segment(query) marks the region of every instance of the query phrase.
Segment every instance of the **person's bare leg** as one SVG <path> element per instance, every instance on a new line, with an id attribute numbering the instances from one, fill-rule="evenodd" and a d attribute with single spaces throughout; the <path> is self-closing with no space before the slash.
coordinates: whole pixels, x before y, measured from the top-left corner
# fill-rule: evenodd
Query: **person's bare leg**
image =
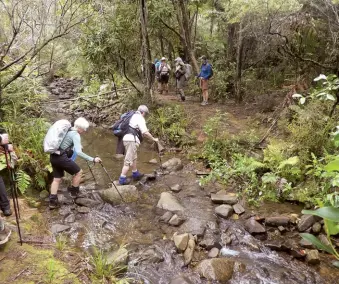
<path id="1" fill-rule="evenodd" d="M 51 183 L 50 194 L 52 195 L 56 195 L 59 188 L 60 182 L 61 182 L 61 178 L 54 178 L 52 184 Z"/>
<path id="2" fill-rule="evenodd" d="M 137 171 L 137 160 L 134 160 L 132 166 L 132 170 L 133 172 Z"/>
<path id="3" fill-rule="evenodd" d="M 126 177 L 130 167 L 131 166 L 125 165 L 124 166 L 122 169 L 121 176 Z"/>
<path id="4" fill-rule="evenodd" d="M 208 101 L 208 97 L 209 93 L 208 95 L 208 89 L 206 89 L 205 92 L 205 100 L 206 104 Z"/>
<path id="5" fill-rule="evenodd" d="M 75 187 L 79 187 L 81 180 L 82 171 L 81 169 L 78 173 L 73 176 L 72 181 L 72 186 Z"/>

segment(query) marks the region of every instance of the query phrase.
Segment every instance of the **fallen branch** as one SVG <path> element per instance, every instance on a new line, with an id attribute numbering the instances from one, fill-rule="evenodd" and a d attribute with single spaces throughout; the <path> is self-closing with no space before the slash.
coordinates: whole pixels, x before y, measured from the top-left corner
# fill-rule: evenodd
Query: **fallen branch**
<path id="1" fill-rule="evenodd" d="M 21 276 L 19 275 L 21 275 L 27 270 L 29 269 L 27 268 L 24 269 L 15 276 L 14 279 L 11 280 L 14 281 L 19 277 Z"/>

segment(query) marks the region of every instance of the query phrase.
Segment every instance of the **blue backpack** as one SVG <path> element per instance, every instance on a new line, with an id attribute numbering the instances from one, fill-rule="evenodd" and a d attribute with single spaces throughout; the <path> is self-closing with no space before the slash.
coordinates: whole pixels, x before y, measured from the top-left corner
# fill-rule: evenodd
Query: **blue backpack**
<path id="1" fill-rule="evenodd" d="M 121 115 L 119 120 L 113 124 L 112 128 L 111 126 L 114 135 L 118 137 L 123 137 L 124 135 L 128 133 L 130 127 L 129 126 L 129 125 L 131 118 L 135 113 L 135 111 L 131 110 Z"/>

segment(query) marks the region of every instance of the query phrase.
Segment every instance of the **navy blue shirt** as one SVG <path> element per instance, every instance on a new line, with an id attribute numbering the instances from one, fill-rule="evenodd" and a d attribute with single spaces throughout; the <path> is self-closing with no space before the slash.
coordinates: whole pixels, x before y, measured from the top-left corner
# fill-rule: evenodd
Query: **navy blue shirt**
<path id="1" fill-rule="evenodd" d="M 200 73 L 199 73 L 198 77 L 202 77 L 203 79 L 207 80 L 211 77 L 212 73 L 212 68 L 210 64 L 208 63 L 206 63 L 201 65 Z"/>

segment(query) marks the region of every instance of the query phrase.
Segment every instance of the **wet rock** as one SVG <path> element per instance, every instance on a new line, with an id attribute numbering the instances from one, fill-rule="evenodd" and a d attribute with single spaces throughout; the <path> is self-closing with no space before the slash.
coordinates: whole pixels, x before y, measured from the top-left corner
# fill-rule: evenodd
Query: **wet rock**
<path id="1" fill-rule="evenodd" d="M 148 162 L 151 164 L 157 164 L 158 163 L 157 159 L 152 159 Z"/>
<path id="2" fill-rule="evenodd" d="M 305 257 L 306 255 L 305 251 L 304 250 L 300 250 L 295 248 L 293 248 L 290 250 L 290 254 L 295 258 L 300 259 Z"/>
<path id="3" fill-rule="evenodd" d="M 224 205 L 217 206 L 215 209 L 215 213 L 219 216 L 223 218 L 227 218 L 231 216 L 233 212 L 233 207 L 229 205 L 223 204 Z"/>
<path id="4" fill-rule="evenodd" d="M 159 220 L 162 222 L 167 223 L 168 223 L 171 218 L 172 218 L 173 214 L 172 212 L 168 211 L 166 212 L 161 216 Z"/>
<path id="5" fill-rule="evenodd" d="M 181 190 L 181 186 L 178 184 L 171 186 L 171 189 L 170 187 L 171 191 L 176 192 L 180 192 Z"/>
<path id="6" fill-rule="evenodd" d="M 283 250 L 282 247 L 281 243 L 277 242 L 271 242 L 267 243 L 264 245 L 272 250 L 278 251 L 282 251 Z"/>
<path id="7" fill-rule="evenodd" d="M 90 208 L 84 206 L 81 206 L 77 207 L 77 209 L 78 213 L 85 214 L 90 212 Z"/>
<path id="8" fill-rule="evenodd" d="M 71 223 L 75 222 L 75 214 L 70 214 L 70 215 L 66 217 L 64 221 L 67 223 Z"/>
<path id="9" fill-rule="evenodd" d="M 197 270 L 200 276 L 205 278 L 208 280 L 221 281 L 225 282 L 231 279 L 233 275 L 234 265 L 234 261 L 230 260 L 226 258 L 215 258 L 211 259 L 208 259 L 204 260 L 198 265 Z"/>
<path id="10" fill-rule="evenodd" d="M 306 253 L 306 262 L 309 264 L 315 265 L 320 263 L 320 259 L 318 250 L 307 250 Z"/>
<path id="11" fill-rule="evenodd" d="M 228 235 L 226 233 L 222 233 L 221 236 L 221 243 L 226 246 L 232 243 L 232 238 Z"/>
<path id="12" fill-rule="evenodd" d="M 57 234 L 65 231 L 71 228 L 70 226 L 59 224 L 53 224 L 51 228 L 51 230 L 53 234 Z"/>
<path id="13" fill-rule="evenodd" d="M 180 217 L 176 214 L 174 214 L 171 219 L 170 219 L 168 223 L 173 226 L 179 226 L 184 223 L 185 219 L 181 217 Z"/>
<path id="14" fill-rule="evenodd" d="M 238 204 L 233 205 L 233 209 L 236 214 L 240 215 L 244 213 L 245 211 L 245 210 L 241 204 L 240 203 L 236 203 Z"/>
<path id="15" fill-rule="evenodd" d="M 204 238 L 199 244 L 201 247 L 207 249 L 205 250 L 209 250 L 213 248 L 214 247 L 221 248 L 221 246 L 218 241 L 216 236 L 211 234 L 206 234 L 204 237 Z"/>
<path id="16" fill-rule="evenodd" d="M 75 203 L 80 206 L 84 206 L 87 207 L 92 208 L 100 204 L 100 202 L 95 200 L 93 200 L 89 198 L 77 198 L 76 200 L 75 198 Z"/>
<path id="17" fill-rule="evenodd" d="M 187 233 L 178 235 L 178 234 L 175 233 L 173 236 L 173 240 L 175 245 L 178 250 L 178 251 L 182 252 L 186 250 L 188 243 L 189 239 L 189 235 Z"/>
<path id="18" fill-rule="evenodd" d="M 169 160 L 162 164 L 162 168 L 170 172 L 178 171 L 182 169 L 183 168 L 182 161 L 178 158 L 173 158 Z"/>
<path id="19" fill-rule="evenodd" d="M 279 233 L 280 232 L 282 233 L 286 232 L 286 228 L 282 226 L 278 226 Z"/>
<path id="20" fill-rule="evenodd" d="M 108 264 L 119 265 L 125 265 L 128 263 L 128 259 L 129 255 L 128 250 L 122 247 L 117 250 L 112 252 L 107 255 L 107 262 Z"/>
<path id="21" fill-rule="evenodd" d="M 186 232 L 199 237 L 203 237 L 204 234 L 206 229 L 207 222 L 204 220 L 203 220 L 196 218 L 189 218 L 180 228 L 180 232 Z"/>
<path id="22" fill-rule="evenodd" d="M 184 276 L 178 276 L 174 278 L 170 281 L 170 283 L 168 284 L 193 284 L 193 282 L 192 282 L 187 278 Z"/>
<path id="23" fill-rule="evenodd" d="M 67 198 L 62 194 L 58 194 L 57 197 L 58 195 L 58 200 L 60 204 L 67 205 L 72 205 L 74 203 L 72 198 Z"/>
<path id="24" fill-rule="evenodd" d="M 157 207 L 163 209 L 170 211 L 183 211 L 184 209 L 184 208 L 174 196 L 169 192 L 162 192 L 160 198 L 158 202 Z"/>
<path id="25" fill-rule="evenodd" d="M 63 207 L 59 208 L 59 215 L 64 216 L 66 216 L 70 214 L 71 212 L 71 207 L 69 206 L 61 206 Z"/>
<path id="26" fill-rule="evenodd" d="M 231 195 L 217 194 L 211 194 L 211 199 L 213 203 L 218 204 L 226 204 L 233 205 L 237 204 L 238 200 L 236 196 Z"/>
<path id="27" fill-rule="evenodd" d="M 332 246 L 331 245 L 329 241 L 326 236 L 327 235 L 322 234 L 321 233 L 318 237 L 320 241 L 324 244 L 328 246 Z"/>
<path id="28" fill-rule="evenodd" d="M 300 220 L 298 224 L 298 230 L 301 232 L 303 232 L 310 228 L 316 221 L 313 215 L 303 215 Z"/>
<path id="29" fill-rule="evenodd" d="M 299 243 L 300 246 L 304 248 L 313 249 L 314 247 L 314 246 L 311 242 L 307 240 L 302 238 Z"/>
<path id="30" fill-rule="evenodd" d="M 318 222 L 317 222 L 313 224 L 312 228 L 312 232 L 316 234 L 320 233 L 321 229 L 322 229 L 322 225 Z"/>
<path id="31" fill-rule="evenodd" d="M 64 93 L 59 95 L 59 99 L 67 99 L 71 98 L 71 95 L 67 93 Z"/>
<path id="32" fill-rule="evenodd" d="M 196 245 L 194 237 L 191 235 L 190 234 L 188 242 L 187 247 L 184 253 L 184 264 L 187 265 L 192 261 L 194 252 L 195 246 Z"/>
<path id="33" fill-rule="evenodd" d="M 124 202 L 134 202 L 138 200 L 139 196 L 137 189 L 134 185 L 125 185 L 123 186 L 117 185 L 117 188 L 124 200 L 123 202 L 117 190 L 113 187 L 108 189 L 98 191 L 99 194 L 102 199 L 106 202 L 114 205 L 123 203 Z"/>
<path id="34" fill-rule="evenodd" d="M 150 248 L 148 249 L 142 253 L 141 257 L 142 259 L 141 261 L 145 260 L 146 261 L 150 264 L 155 263 L 160 263 L 164 261 L 164 257 L 155 249 L 154 248 Z"/>
<path id="35" fill-rule="evenodd" d="M 213 248 L 209 251 L 208 256 L 210 258 L 214 258 L 218 257 L 219 253 L 219 249 L 214 247 L 215 248 Z"/>
<path id="36" fill-rule="evenodd" d="M 49 192 L 46 190 L 42 190 L 44 191 L 41 191 L 39 195 L 40 199 L 44 199 L 48 197 L 49 197 Z"/>
<path id="37" fill-rule="evenodd" d="M 271 226 L 277 226 L 275 227 L 282 226 L 287 226 L 289 223 L 289 217 L 283 216 L 278 216 L 274 217 L 269 217 L 265 219 L 265 224 Z"/>
<path id="38" fill-rule="evenodd" d="M 263 226 L 253 218 L 249 218 L 245 223 L 245 227 L 248 232 L 252 234 L 255 233 L 265 233 L 266 231 L 265 227 Z"/>
<path id="39" fill-rule="evenodd" d="M 148 182 L 156 180 L 156 174 L 145 174 L 142 179 L 138 182 L 139 184 L 144 185 Z"/>
<path id="40" fill-rule="evenodd" d="M 241 244 L 247 246 L 250 250 L 255 251 L 260 251 L 257 239 L 253 237 L 250 235 L 245 235 L 241 238 L 240 243 Z"/>

